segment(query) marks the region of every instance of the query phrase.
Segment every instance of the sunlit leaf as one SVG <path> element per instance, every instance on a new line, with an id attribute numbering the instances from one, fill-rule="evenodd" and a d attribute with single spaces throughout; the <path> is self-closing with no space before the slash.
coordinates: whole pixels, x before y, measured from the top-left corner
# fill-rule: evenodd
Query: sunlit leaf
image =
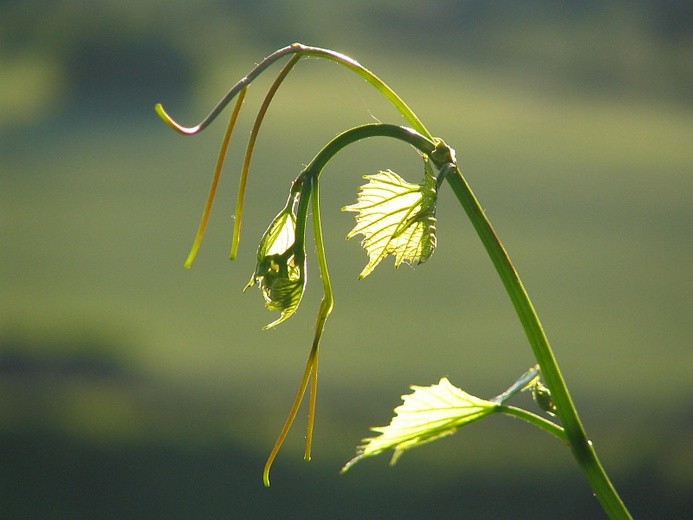
<path id="1" fill-rule="evenodd" d="M 400 263 L 417 264 L 425 262 L 434 252 L 436 244 L 435 216 L 437 199 L 436 180 L 431 170 L 429 161 L 425 159 L 425 175 L 422 184 L 411 184 L 392 171 L 382 171 L 377 174 L 364 176 L 368 183 L 360 187 L 357 202 L 342 209 L 355 212 L 356 225 L 347 236 L 348 239 L 358 234 L 364 235 L 362 244 L 369 256 L 369 262 L 358 278 L 364 278 L 388 255 L 395 256 L 395 267 L 399 267 Z"/>
<path id="2" fill-rule="evenodd" d="M 305 286 L 305 266 L 296 261 L 295 240 L 296 220 L 290 205 L 286 207 L 273 221 L 264 234 L 258 249 L 256 269 L 250 281 L 244 290 L 256 284 L 261 290 L 268 310 L 281 312 L 280 318 L 264 327 L 270 328 L 275 326 L 289 318 L 299 306 Z"/>
<path id="3" fill-rule="evenodd" d="M 453 433 L 461 427 L 478 420 L 499 409 L 500 405 L 471 395 L 452 385 L 447 378 L 442 378 L 438 384 L 426 387 L 412 386 L 414 393 L 402 396 L 403 404 L 394 409 L 396 414 L 388 426 L 372 428 L 372 431 L 378 432 L 381 436 L 364 439 L 364 444 L 357 449 L 357 455 L 342 468 L 342 473 L 361 459 L 377 455 L 388 449 L 395 450 L 390 464 L 394 464 L 405 451 Z"/>

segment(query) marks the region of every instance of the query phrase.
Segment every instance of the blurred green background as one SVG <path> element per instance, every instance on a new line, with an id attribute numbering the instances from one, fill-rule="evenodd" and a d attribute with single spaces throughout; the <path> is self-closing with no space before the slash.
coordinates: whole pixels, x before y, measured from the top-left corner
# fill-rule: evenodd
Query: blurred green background
<path id="1" fill-rule="evenodd" d="M 183 268 L 208 189 L 224 122 L 191 139 L 173 133 L 153 114 L 159 100 L 180 121 L 192 125 L 264 55 L 295 40 L 352 55 L 393 87 L 434 132 L 455 148 L 462 167 L 519 269 L 551 340 L 585 424 L 610 474 L 636 518 L 684 518 L 693 511 L 693 439 L 692 330 L 693 46 L 690 3 L 684 1 L 432 2 L 74 1 L 0 2 L 0 305 L 0 517 L 5 518 L 229 518 L 602 518 L 601 510 L 567 450 L 545 434 L 508 418 L 496 417 L 407 455 L 392 469 L 385 457 L 359 463 L 346 476 L 337 474 L 371 426 L 386 424 L 410 384 L 429 385 L 443 376 L 479 397 L 497 395 L 534 362 L 512 309 L 470 225 L 448 190 L 442 193 L 438 211 L 439 248 L 427 265 L 393 270 L 389 259 L 364 282 L 355 279 L 367 260 L 356 241 L 344 242 L 354 218 L 338 209 L 352 202 L 362 175 L 390 167 L 413 182 L 422 174 L 415 154 L 404 145 L 378 140 L 352 146 L 324 172 L 323 209 L 336 306 L 324 337 L 313 462 L 302 462 L 304 412 L 273 469 L 271 490 L 261 488 L 261 468 L 288 411 L 306 357 L 321 291 L 314 266 L 302 308 L 292 320 L 269 332 L 260 328 L 271 320 L 256 290 L 240 294 L 253 270 L 257 239 L 283 203 L 291 180 L 330 137 L 356 123 L 401 120 L 370 86 L 333 63 L 303 59 L 278 93 L 261 132 L 251 174 L 241 252 L 234 264 L 226 260 L 240 159 L 254 114 L 273 74 L 251 87 L 205 242 L 193 270 Z"/>

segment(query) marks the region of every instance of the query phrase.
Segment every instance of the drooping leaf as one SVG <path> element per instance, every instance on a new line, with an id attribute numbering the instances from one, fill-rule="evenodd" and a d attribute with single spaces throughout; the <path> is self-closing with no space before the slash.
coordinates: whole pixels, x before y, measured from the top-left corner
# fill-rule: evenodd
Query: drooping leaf
<path id="1" fill-rule="evenodd" d="M 305 286 L 305 260 L 302 264 L 296 260 L 296 219 L 290 204 L 282 212 L 277 215 L 263 235 L 257 254 L 257 262 L 255 271 L 245 290 L 257 283 L 262 292 L 265 301 L 265 305 L 268 310 L 281 312 L 280 318 L 265 326 L 266 329 L 273 327 L 284 321 L 292 315 L 299 306 Z"/>
<path id="2" fill-rule="evenodd" d="M 372 431 L 379 432 L 381 436 L 364 439 L 364 443 L 357 449 L 357 455 L 342 468 L 342 473 L 361 459 L 377 455 L 388 449 L 395 450 L 390 464 L 394 464 L 405 451 L 453 433 L 463 426 L 476 421 L 498 410 L 500 405 L 496 403 L 475 397 L 452 385 L 447 378 L 442 378 L 438 384 L 426 387 L 412 386 L 414 393 L 402 396 L 403 404 L 394 409 L 395 415 L 388 426 L 372 428 Z"/>
<path id="3" fill-rule="evenodd" d="M 392 171 L 382 171 L 377 174 L 364 176 L 368 183 L 360 187 L 357 202 L 342 209 L 355 212 L 356 225 L 348 235 L 347 240 L 358 234 L 364 235 L 362 244 L 369 256 L 369 262 L 358 277 L 364 278 L 388 255 L 395 256 L 395 267 L 399 267 L 400 263 L 417 264 L 425 262 L 434 252 L 436 244 L 435 216 L 437 199 L 436 180 L 429 162 L 425 157 L 425 174 L 422 184 L 411 184 Z"/>

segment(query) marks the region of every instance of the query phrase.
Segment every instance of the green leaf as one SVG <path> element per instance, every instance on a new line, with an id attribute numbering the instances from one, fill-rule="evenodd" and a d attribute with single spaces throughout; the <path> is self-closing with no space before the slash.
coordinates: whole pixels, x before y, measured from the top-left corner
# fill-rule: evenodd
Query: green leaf
<path id="1" fill-rule="evenodd" d="M 300 304 L 305 286 L 305 262 L 297 262 L 296 239 L 296 218 L 292 209 L 292 200 L 286 208 L 277 215 L 263 235 L 257 254 L 257 262 L 255 271 L 244 291 L 257 283 L 262 292 L 267 310 L 280 311 L 281 315 L 278 319 L 263 328 L 271 328 L 286 320 L 293 314 Z M 305 258 L 305 254 L 301 254 L 301 258 Z"/>
<path id="2" fill-rule="evenodd" d="M 342 468 L 342 473 L 361 459 L 377 455 L 388 449 L 395 450 L 390 464 L 394 464 L 405 451 L 453 433 L 463 426 L 478 420 L 502 408 L 496 403 L 475 397 L 452 385 L 447 378 L 442 378 L 438 384 L 426 387 L 412 386 L 413 393 L 402 396 L 403 404 L 393 410 L 397 413 L 388 426 L 371 428 L 381 436 L 364 439 L 364 443 L 357 450 L 357 455 Z"/>
<path id="3" fill-rule="evenodd" d="M 425 175 L 422 184 L 410 184 L 392 171 L 382 171 L 377 174 L 364 176 L 368 183 L 360 187 L 357 202 L 342 209 L 355 212 L 356 225 L 348 235 L 347 240 L 358 234 L 365 236 L 361 243 L 369 256 L 369 262 L 358 278 L 365 278 L 389 254 L 395 256 L 395 267 L 399 267 L 400 263 L 417 264 L 425 262 L 433 253 L 436 247 L 435 218 L 437 197 L 436 180 L 428 159 L 424 157 L 425 165 Z"/>

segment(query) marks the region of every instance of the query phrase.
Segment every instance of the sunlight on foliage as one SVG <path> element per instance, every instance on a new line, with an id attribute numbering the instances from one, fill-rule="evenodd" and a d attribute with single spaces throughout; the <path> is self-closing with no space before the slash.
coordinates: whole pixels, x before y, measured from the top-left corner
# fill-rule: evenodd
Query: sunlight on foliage
<path id="1" fill-rule="evenodd" d="M 340 470 L 344 472 L 361 459 L 377 455 L 388 449 L 395 450 L 390 464 L 394 464 L 405 451 L 453 433 L 463 426 L 478 420 L 498 410 L 499 404 L 475 397 L 452 385 L 447 378 L 442 378 L 438 384 L 426 387 L 412 386 L 414 393 L 402 396 L 403 404 L 394 409 L 396 414 L 388 426 L 371 428 L 381 436 L 364 439 L 364 444 L 357 449 L 357 455 Z"/>
<path id="2" fill-rule="evenodd" d="M 272 222 L 263 236 L 257 254 L 257 263 L 255 271 L 244 291 L 256 283 L 261 290 L 268 310 L 281 312 L 281 316 L 273 322 L 265 326 L 266 329 L 273 327 L 289 318 L 299 306 L 305 285 L 305 265 L 301 265 L 296 259 L 295 242 L 296 218 L 289 204 Z"/>
<path id="3" fill-rule="evenodd" d="M 369 262 L 358 278 L 364 278 L 370 274 L 383 258 L 390 254 L 395 256 L 395 267 L 399 267 L 400 263 L 417 264 L 425 262 L 434 252 L 436 245 L 435 215 L 437 198 L 436 180 L 428 161 L 425 157 L 425 176 L 422 184 L 410 184 L 392 171 L 382 171 L 377 174 L 363 177 L 370 182 L 360 187 L 357 203 L 346 207 L 342 210 L 357 212 L 355 226 L 347 236 L 347 240 L 358 234 L 363 234 L 362 244 L 369 256 Z"/>

